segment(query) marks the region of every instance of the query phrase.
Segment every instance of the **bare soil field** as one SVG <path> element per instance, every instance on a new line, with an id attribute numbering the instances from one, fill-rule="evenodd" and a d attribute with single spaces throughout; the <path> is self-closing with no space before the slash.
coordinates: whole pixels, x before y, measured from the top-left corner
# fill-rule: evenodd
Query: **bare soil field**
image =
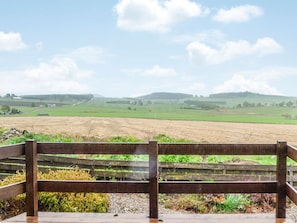
<path id="1" fill-rule="evenodd" d="M 101 140 L 116 136 L 133 136 L 138 139 L 145 140 L 151 139 L 159 134 L 164 134 L 176 138 L 182 138 L 192 140 L 196 142 L 223 143 L 274 143 L 278 140 L 284 140 L 293 145 L 297 145 L 297 125 L 286 125 L 239 123 L 213 122 L 189 121 L 175 121 L 147 119 L 119 118 L 82 117 L 81 117 L 0 117 L 0 128 L 17 128 L 21 130 L 25 130 L 32 132 L 50 134 L 58 134 L 75 137 L 84 137 L 88 138 L 95 137 Z"/>

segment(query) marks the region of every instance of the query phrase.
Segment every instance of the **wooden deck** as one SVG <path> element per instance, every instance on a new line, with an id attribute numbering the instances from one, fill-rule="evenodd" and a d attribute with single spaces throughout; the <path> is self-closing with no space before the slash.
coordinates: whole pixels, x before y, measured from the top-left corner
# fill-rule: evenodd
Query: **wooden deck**
<path id="1" fill-rule="evenodd" d="M 37 217 L 26 217 L 25 213 L 15 217 L 3 221 L 1 222 L 18 223 L 84 223 L 117 223 L 157 223 L 161 222 L 170 223 L 192 223 L 196 222 L 203 223 L 267 223 L 295 223 L 289 219 L 275 219 L 275 214 L 215 214 L 217 215 L 203 214 L 200 215 L 196 214 L 188 214 L 190 215 L 182 214 L 173 214 L 161 215 L 159 219 L 149 219 L 146 215 L 130 214 L 121 214 L 117 215 L 111 214 L 87 213 L 63 213 L 43 212 L 39 212 Z"/>

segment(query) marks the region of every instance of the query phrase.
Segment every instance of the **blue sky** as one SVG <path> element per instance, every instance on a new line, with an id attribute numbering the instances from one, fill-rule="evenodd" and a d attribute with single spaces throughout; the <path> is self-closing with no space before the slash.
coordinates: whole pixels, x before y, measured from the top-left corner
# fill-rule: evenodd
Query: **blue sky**
<path id="1" fill-rule="evenodd" d="M 297 1 L 239 0 L 124 0 L 28 0 L 24 1 L 14 0 L 0 0 L 0 96 L 7 93 L 24 94 L 78 93 L 90 93 L 113 97 L 132 97 L 157 92 L 178 92 L 206 96 L 212 93 L 250 91 L 259 93 L 297 96 L 297 65 L 296 61 L 297 55 L 296 9 Z"/>

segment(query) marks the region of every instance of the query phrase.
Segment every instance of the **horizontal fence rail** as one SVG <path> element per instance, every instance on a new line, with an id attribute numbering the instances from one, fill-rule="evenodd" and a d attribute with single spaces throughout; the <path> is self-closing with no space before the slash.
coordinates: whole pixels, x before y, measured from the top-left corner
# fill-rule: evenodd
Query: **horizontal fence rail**
<path id="1" fill-rule="evenodd" d="M 291 185 L 287 183 L 286 186 L 286 192 L 288 197 L 297 205 L 297 190 Z"/>
<path id="2" fill-rule="evenodd" d="M 160 182 L 160 187 L 159 189 L 160 193 L 176 193 L 180 194 L 193 193 L 277 193 L 277 186 L 276 182 L 268 182 L 264 181 L 254 182 L 179 182 L 173 182 L 175 183 L 167 182 Z"/>
<path id="3" fill-rule="evenodd" d="M 14 144 L 16 145 L 12 145 L 0 147 L 0 159 L 3 159 L 15 156 L 18 156 L 25 155 L 25 144 Z"/>
<path id="4" fill-rule="evenodd" d="M 116 182 L 108 181 L 69 181 L 65 180 L 61 181 L 53 181 L 55 180 L 48 181 L 42 180 L 38 182 L 38 187 L 39 191 L 50 192 L 84 192 L 107 193 L 149 193 L 149 181 L 143 181 L 141 182 L 137 181 L 135 182 L 131 181 L 127 182 L 123 181 Z"/>
<path id="5" fill-rule="evenodd" d="M 287 155 L 288 157 L 296 162 L 297 162 L 297 148 L 291 145 L 288 145 L 287 150 Z"/>
<path id="6" fill-rule="evenodd" d="M 136 154 L 134 155 L 148 154 L 148 143 L 128 143 L 130 144 L 124 143 L 38 143 L 38 153 L 41 154 Z"/>
<path id="7" fill-rule="evenodd" d="M 222 181 L 230 181 L 234 180 L 239 181 L 269 181 L 276 180 L 276 166 L 274 165 L 244 164 L 247 162 L 240 160 L 235 161 L 235 163 L 185 163 L 163 162 L 159 162 L 159 177 L 164 180 L 168 181 L 177 180 Z M 149 165 L 147 161 L 128 161 L 106 160 L 101 160 L 86 158 L 77 158 L 62 156 L 39 154 L 38 157 L 38 169 L 42 172 L 48 172 L 49 170 L 68 169 L 78 168 L 86 170 L 94 177 L 98 180 L 148 180 Z M 0 178 L 2 178 L 17 173 L 15 172 L 25 170 L 25 157 L 13 157 L 0 160 Z M 287 166 L 287 180 L 292 186 L 297 186 L 297 166 Z"/>
<path id="8" fill-rule="evenodd" d="M 16 183 L 1 187 L 0 192 L 0 200 L 4 200 L 9 198 L 14 197 L 18 195 L 26 192 L 26 182 L 24 181 L 22 182 Z"/>
<path id="9" fill-rule="evenodd" d="M 297 192 L 293 185 L 287 182 L 288 169 L 286 161 L 287 157 L 297 162 L 297 149 L 283 141 L 280 141 L 275 144 L 175 144 L 158 143 L 155 141 L 151 141 L 147 143 L 39 143 L 32 141 L 28 141 L 24 144 L 20 144 L 0 147 L 0 158 L 3 159 L 20 156 L 25 156 L 24 162 L 26 167 L 26 182 L 22 182 L 4 187 L 0 187 L 0 199 L 5 199 L 26 192 L 27 216 L 36 216 L 38 212 L 38 192 L 90 192 L 113 193 L 148 193 L 150 205 L 150 218 L 158 218 L 158 194 L 161 193 L 269 193 L 277 193 L 277 199 L 276 218 L 285 218 L 286 210 L 286 196 L 288 196 L 293 202 L 297 204 Z M 158 155 L 276 155 L 277 159 L 275 179 L 266 181 L 216 181 L 210 182 L 196 181 L 171 181 L 159 182 L 160 172 L 168 167 L 158 164 Z M 41 154 L 115 154 L 148 155 L 149 159 L 145 171 L 147 171 L 147 180 L 137 181 L 108 181 L 104 180 L 96 181 L 77 181 L 37 180 L 38 159 L 44 155 Z M 214 168 L 210 165 L 204 169 Z M 188 168 L 190 172 L 192 168 Z"/>
<path id="10" fill-rule="evenodd" d="M 179 143 L 175 144 L 171 144 L 165 143 L 167 144 L 160 143 L 158 145 L 159 155 L 276 155 L 276 144 L 205 144 L 181 144 Z"/>

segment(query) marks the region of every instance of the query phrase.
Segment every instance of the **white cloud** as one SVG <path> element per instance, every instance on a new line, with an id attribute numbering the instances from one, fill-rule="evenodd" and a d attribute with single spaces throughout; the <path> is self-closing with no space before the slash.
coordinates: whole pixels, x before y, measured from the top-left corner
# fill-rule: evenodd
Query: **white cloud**
<path id="1" fill-rule="evenodd" d="M 257 40 L 255 44 L 252 44 L 245 40 L 241 40 L 234 42 L 235 41 L 230 41 L 220 45 L 217 49 L 198 41 L 193 42 L 187 45 L 187 49 L 191 62 L 201 64 L 219 64 L 231 60 L 247 56 L 253 55 L 258 56 L 262 56 L 268 54 L 272 54 L 281 52 L 282 48 L 276 41 L 269 37 L 265 37 Z"/>
<path id="2" fill-rule="evenodd" d="M 244 71 L 245 72 L 241 72 L 238 74 L 245 76 L 245 77 L 254 79 L 260 81 L 265 81 L 280 80 L 286 78 L 296 77 L 297 75 L 297 68 L 293 67 L 275 66 L 271 66 L 273 67 L 266 67 L 261 69 Z"/>
<path id="3" fill-rule="evenodd" d="M 277 89 L 270 86 L 267 82 L 263 80 L 261 81 L 254 79 L 249 79 L 241 75 L 237 74 L 235 74 L 231 79 L 226 81 L 221 85 L 215 88 L 214 90 L 216 93 L 221 92 L 243 92 L 247 91 L 259 93 L 270 94 L 280 94 L 280 93 Z"/>
<path id="4" fill-rule="evenodd" d="M 153 67 L 146 69 L 135 68 L 129 69 L 122 69 L 122 73 L 123 72 L 130 75 L 134 75 L 150 77 L 169 77 L 176 76 L 177 74 L 176 70 L 172 68 L 166 67 L 161 67 L 158 65 L 154 65 Z"/>
<path id="5" fill-rule="evenodd" d="M 26 48 L 26 44 L 22 41 L 21 35 L 20 33 L 16 33 L 10 32 L 8 33 L 0 32 L 0 51 L 13 51 L 20 50 Z"/>
<path id="6" fill-rule="evenodd" d="M 243 6 L 233 7 L 232 8 L 227 10 L 223 9 L 220 9 L 217 14 L 213 17 L 214 20 L 220 22 L 227 23 L 238 22 L 236 23 L 246 22 L 256 17 L 262 16 L 264 12 L 263 11 L 262 9 L 256 6 L 250 5 L 241 5 Z"/>
<path id="7" fill-rule="evenodd" d="M 94 46 L 85 46 L 76 49 L 70 53 L 69 54 L 70 57 L 76 60 L 78 60 L 86 63 L 91 64 L 105 63 L 106 60 L 109 56 L 109 54 L 105 52 L 102 48 Z"/>
<path id="8" fill-rule="evenodd" d="M 92 72 L 84 70 L 80 70 L 75 62 L 70 58 L 57 56 L 51 59 L 50 62 L 41 62 L 37 67 L 28 69 L 24 71 L 24 75 L 27 77 L 34 79 L 49 81 L 53 79 L 56 80 L 71 79 L 75 79 L 88 77 L 92 74 L 90 73 Z"/>
<path id="9" fill-rule="evenodd" d="M 229 92 L 248 91 L 267 94 L 274 94 L 281 95 L 282 93 L 278 91 L 275 87 L 273 87 L 271 83 L 288 78 L 292 79 L 293 77 L 297 77 L 297 68 L 293 67 L 281 67 L 276 66 L 272 67 L 266 67 L 261 69 L 244 71 L 234 74 L 230 80 L 226 80 L 222 85 L 218 86 L 213 90 L 216 92 Z"/>
<path id="10" fill-rule="evenodd" d="M 204 83 L 200 82 L 196 82 L 196 83 L 189 84 L 186 89 L 183 89 L 183 92 L 188 92 L 192 94 L 201 94 L 199 93 L 203 90 L 205 90 L 206 86 Z"/>
<path id="11" fill-rule="evenodd" d="M 218 43 L 216 42 L 221 41 L 225 38 L 225 35 L 222 31 L 218 30 L 208 30 L 193 34 L 185 34 L 177 36 L 172 39 L 173 42 L 178 43 L 183 43 L 181 44 L 193 42 L 195 41 L 213 43 Z"/>
<path id="12" fill-rule="evenodd" d="M 114 8 L 117 15 L 117 26 L 120 28 L 131 31 L 139 31 L 162 32 L 168 32 L 173 25 L 181 21 L 189 18 L 207 15 L 210 10 L 202 8 L 202 6 L 192 1 L 188 0 L 168 0 L 164 1 L 158 0 L 120 0 L 118 4 Z"/>
<path id="13" fill-rule="evenodd" d="M 1 82 L 1 93 L 10 92 L 20 94 L 32 94 L 36 93 L 40 94 L 51 93 L 89 93 L 90 91 L 89 87 L 87 83 L 92 76 L 93 72 L 89 70 L 84 70 L 80 69 L 77 65 L 71 58 L 57 56 L 46 62 L 40 62 L 37 66 L 25 69 L 25 70 L 14 71 L 0 72 Z"/>
<path id="14" fill-rule="evenodd" d="M 176 76 L 177 74 L 177 72 L 172 68 L 163 68 L 157 65 L 153 66 L 153 67 L 143 71 L 144 72 L 142 72 L 144 76 L 148 76 L 161 77 L 165 77 Z"/>

